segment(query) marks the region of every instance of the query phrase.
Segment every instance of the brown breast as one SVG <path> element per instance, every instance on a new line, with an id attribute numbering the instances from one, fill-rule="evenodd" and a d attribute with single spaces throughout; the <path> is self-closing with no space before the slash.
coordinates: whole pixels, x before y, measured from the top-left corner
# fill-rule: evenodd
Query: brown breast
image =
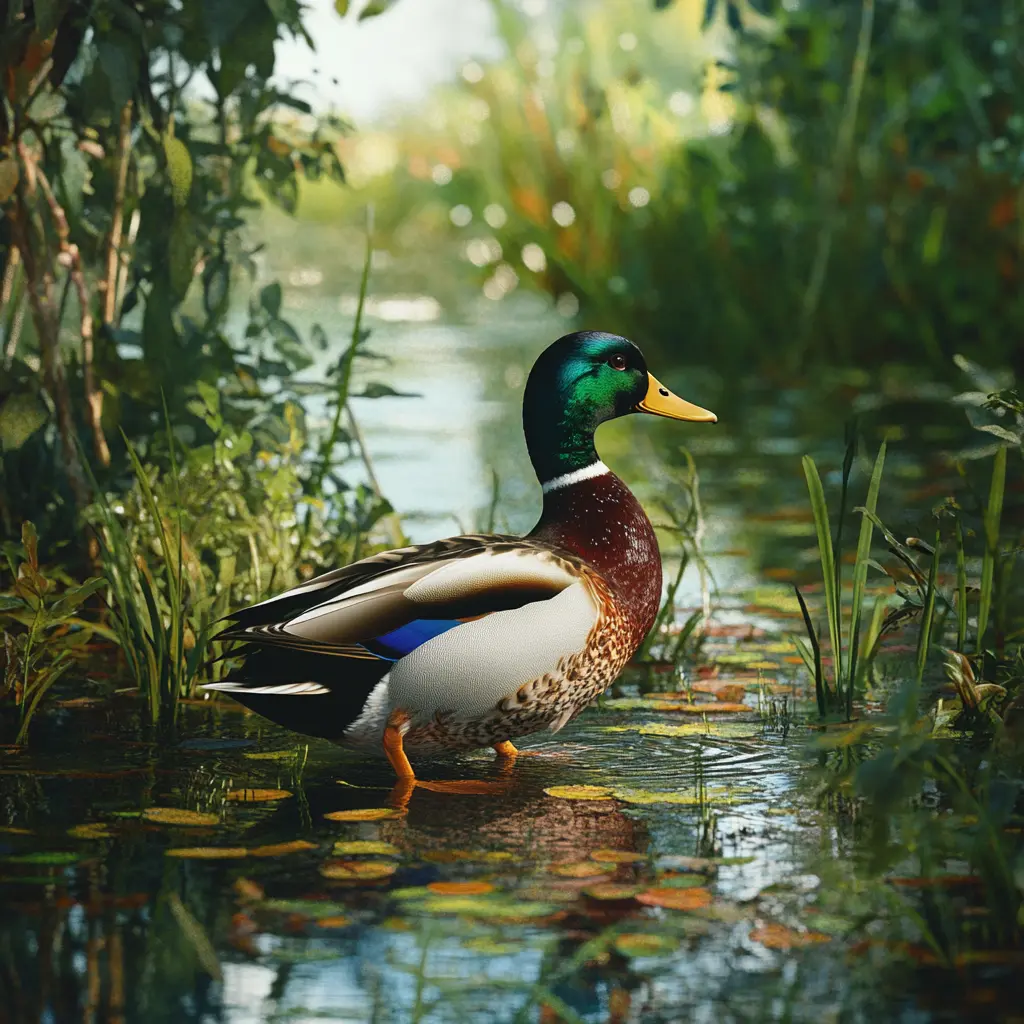
<path id="1" fill-rule="evenodd" d="M 661 599 L 662 575 L 660 552 L 652 526 L 642 507 L 624 483 L 611 472 L 546 493 L 541 518 L 529 537 L 563 548 L 582 558 L 599 572 L 611 589 L 620 612 L 628 619 L 635 634 L 634 649 L 653 625 Z"/>

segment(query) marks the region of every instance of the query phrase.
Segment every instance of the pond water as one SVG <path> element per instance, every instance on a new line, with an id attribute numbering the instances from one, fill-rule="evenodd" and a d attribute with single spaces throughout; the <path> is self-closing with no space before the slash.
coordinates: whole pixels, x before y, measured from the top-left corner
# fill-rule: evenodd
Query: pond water
<path id="1" fill-rule="evenodd" d="M 869 439 L 898 423 L 906 443 L 893 454 L 890 516 L 897 530 L 911 525 L 910 500 L 942 491 L 942 475 L 917 442 L 967 443 L 961 414 L 942 405 L 943 393 L 897 385 L 879 400 L 844 378 L 822 383 L 817 397 L 763 382 L 724 382 L 681 361 L 654 371 L 682 394 L 721 413 L 714 430 L 634 419 L 607 427 L 599 440 L 604 457 L 654 507 L 677 496 L 685 443 L 697 455 L 707 526 L 706 548 L 716 585 L 715 612 L 698 668 L 682 676 L 666 665 L 630 673 L 602 701 L 556 737 L 535 737 L 511 770 L 478 755 L 429 765 L 426 779 L 484 779 L 486 793 L 395 792 L 385 767 L 286 732 L 224 701 L 188 704 L 172 745 L 141 740 L 134 697 L 98 706 L 73 700 L 38 722 L 31 747 L 0 754 L 0 901 L 0 1020 L 169 1022 L 470 1021 L 612 1022 L 998 1019 L 1000 975 L 976 991 L 892 967 L 900 940 L 899 931 L 863 931 L 877 904 L 900 897 L 866 868 L 878 836 L 864 836 L 852 817 L 819 801 L 820 776 L 798 713 L 807 704 L 807 680 L 790 638 L 800 628 L 787 580 L 813 581 L 814 541 L 798 460 L 808 450 L 831 472 L 841 459 L 843 421 L 854 405 L 862 409 Z M 483 524 L 491 497 L 491 469 L 499 473 L 499 529 L 528 530 L 540 504 L 518 425 L 521 387 L 535 352 L 565 330 L 565 321 L 528 299 L 455 322 L 420 319 L 431 307 L 394 295 L 395 305 L 376 308 L 372 347 L 393 361 L 375 376 L 423 398 L 354 401 L 382 486 L 417 541 Z M 288 299 L 298 326 L 338 318 L 337 300 L 318 293 Z M 699 599 L 695 572 L 683 603 Z"/>

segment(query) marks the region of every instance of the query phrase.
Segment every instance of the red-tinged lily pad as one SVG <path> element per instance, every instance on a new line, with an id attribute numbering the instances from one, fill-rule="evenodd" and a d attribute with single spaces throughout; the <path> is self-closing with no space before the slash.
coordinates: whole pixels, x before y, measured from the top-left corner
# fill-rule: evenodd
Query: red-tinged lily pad
<path id="1" fill-rule="evenodd" d="M 485 895 L 495 891 L 495 885 L 482 881 L 467 880 L 465 881 L 445 881 L 429 883 L 426 887 L 433 893 L 444 896 L 462 896 Z"/>
<path id="2" fill-rule="evenodd" d="M 285 842 L 258 846 L 250 849 L 249 854 L 256 857 L 275 857 L 317 849 L 317 844 L 306 840 L 293 840 Z"/>
<path id="3" fill-rule="evenodd" d="M 330 929 L 337 929 L 347 927 L 350 923 L 350 919 L 343 915 L 332 915 L 316 919 L 316 925 L 321 928 Z"/>
<path id="4" fill-rule="evenodd" d="M 77 825 L 68 829 L 68 835 L 74 838 L 88 840 L 100 840 L 114 837 L 112 832 L 102 823 L 93 822 Z"/>
<path id="5" fill-rule="evenodd" d="M 329 861 L 320 868 L 320 875 L 333 881 L 357 882 L 383 880 L 391 877 L 399 866 L 397 862 L 385 861 Z"/>
<path id="6" fill-rule="evenodd" d="M 270 802 L 292 797 L 292 792 L 281 789 L 244 788 L 230 791 L 225 795 L 228 801 L 249 803 L 258 802 Z"/>
<path id="7" fill-rule="evenodd" d="M 177 808 L 163 807 L 148 807 L 142 813 L 142 817 L 151 823 L 179 827 L 205 827 L 219 824 L 219 817 L 214 814 Z"/>
<path id="8" fill-rule="evenodd" d="M 385 820 L 403 817 L 407 811 L 391 808 L 359 808 L 326 813 L 324 817 L 331 821 L 348 821 L 359 822 Z"/>
<path id="9" fill-rule="evenodd" d="M 710 906 L 713 901 L 712 894 L 705 888 L 694 887 L 690 888 L 676 888 L 652 888 L 640 893 L 636 896 L 637 901 L 646 905 L 660 908 L 687 911 L 691 911 Z"/>
<path id="10" fill-rule="evenodd" d="M 956 875 L 951 874 L 923 877 L 900 877 L 890 876 L 885 879 L 891 884 L 907 888 L 927 888 L 965 886 L 982 884 L 981 876 L 967 875 Z"/>
<path id="11" fill-rule="evenodd" d="M 823 933 L 812 931 L 800 932 L 778 923 L 768 922 L 752 930 L 749 934 L 750 939 L 770 949 L 785 950 L 831 941 L 829 936 Z"/>

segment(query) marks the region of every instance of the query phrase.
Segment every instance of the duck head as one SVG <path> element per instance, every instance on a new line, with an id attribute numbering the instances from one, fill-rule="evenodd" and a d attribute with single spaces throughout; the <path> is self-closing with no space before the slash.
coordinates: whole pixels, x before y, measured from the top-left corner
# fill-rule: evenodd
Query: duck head
<path id="1" fill-rule="evenodd" d="M 633 413 L 646 413 L 690 422 L 716 423 L 716 415 L 675 395 L 651 374 L 638 347 L 626 338 L 602 332 L 583 331 L 561 337 L 540 354 L 530 373 L 524 395 L 523 418 L 527 447 L 537 475 L 543 483 L 599 462 L 594 445 L 594 431 L 605 421 Z"/>

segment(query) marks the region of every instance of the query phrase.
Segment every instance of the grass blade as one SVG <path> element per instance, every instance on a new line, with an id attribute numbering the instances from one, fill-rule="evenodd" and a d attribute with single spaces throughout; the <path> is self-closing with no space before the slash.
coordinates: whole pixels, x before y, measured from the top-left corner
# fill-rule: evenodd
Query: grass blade
<path id="1" fill-rule="evenodd" d="M 1007 448 L 1003 447 L 997 451 L 994 461 L 989 497 L 984 516 L 985 548 L 983 558 L 979 603 L 976 651 L 980 653 L 983 649 L 983 644 L 991 611 L 996 563 L 998 556 L 998 547 L 1001 517 L 1004 497 L 1007 454 Z"/>
<path id="2" fill-rule="evenodd" d="M 922 616 L 921 627 L 918 638 L 916 661 L 916 682 L 919 688 L 922 681 L 928 655 L 930 648 L 934 622 L 936 587 L 939 568 L 940 546 L 941 539 L 940 532 L 936 530 L 935 542 L 927 582 L 927 586 Z"/>
<path id="3" fill-rule="evenodd" d="M 968 621 L 966 560 L 961 522 L 958 517 L 955 525 L 957 552 L 957 643 L 956 650 L 961 653 L 965 652 Z"/>
<path id="4" fill-rule="evenodd" d="M 849 668 L 845 686 L 847 718 L 851 718 L 854 685 L 856 681 L 863 599 L 874 527 L 872 520 L 866 515 L 862 515 L 854 572 L 849 642 Z M 865 506 L 865 511 L 875 514 L 886 452 L 886 445 L 884 441 L 878 451 L 870 479 Z"/>
<path id="5" fill-rule="evenodd" d="M 801 459 L 807 484 L 817 537 L 823 577 L 829 633 L 833 657 L 833 676 L 837 692 L 843 677 L 841 624 L 840 626 L 840 605 L 841 595 L 837 587 L 837 574 L 826 500 L 818 471 L 813 459 L 806 455 Z"/>
<path id="6" fill-rule="evenodd" d="M 802 594 L 797 586 L 793 584 L 794 590 L 799 603 L 808 637 L 813 652 L 814 664 L 814 674 L 816 699 L 820 718 L 824 718 L 827 713 L 827 704 L 824 684 L 822 660 L 820 646 L 807 606 Z"/>

